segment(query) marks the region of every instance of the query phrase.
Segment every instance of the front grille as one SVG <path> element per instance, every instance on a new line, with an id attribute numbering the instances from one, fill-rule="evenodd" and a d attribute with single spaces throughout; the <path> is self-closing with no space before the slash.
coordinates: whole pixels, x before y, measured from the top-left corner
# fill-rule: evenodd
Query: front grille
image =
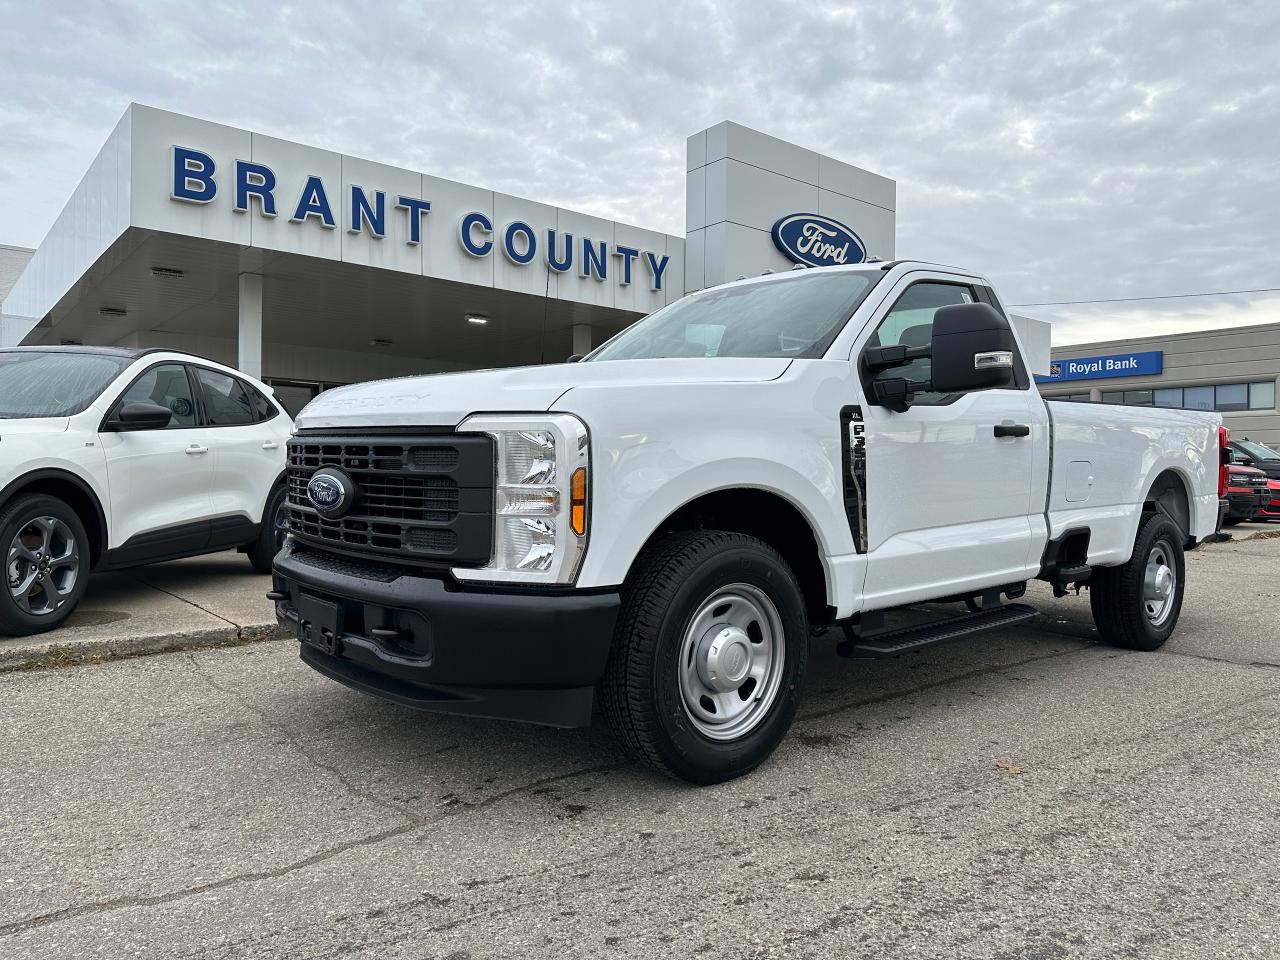
<path id="1" fill-rule="evenodd" d="M 494 448 L 489 436 L 443 435 L 436 437 L 370 437 L 300 434 L 288 443 L 288 494 L 291 532 L 301 540 L 335 553 L 392 557 L 399 562 L 481 565 L 488 561 L 492 547 L 494 468 Z M 342 517 L 327 517 L 315 509 L 306 492 L 311 476 L 322 467 L 338 467 L 350 476 L 357 490 L 348 511 Z"/>

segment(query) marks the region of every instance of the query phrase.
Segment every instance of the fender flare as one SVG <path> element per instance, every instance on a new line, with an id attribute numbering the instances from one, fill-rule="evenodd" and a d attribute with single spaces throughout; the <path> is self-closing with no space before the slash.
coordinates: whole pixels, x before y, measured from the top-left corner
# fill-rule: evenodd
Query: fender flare
<path id="1" fill-rule="evenodd" d="M 0 507 L 4 506 L 18 493 L 31 485 L 50 480 L 70 483 L 84 495 L 93 508 L 100 548 L 94 564 L 105 555 L 108 545 L 108 527 L 104 509 L 98 495 L 84 479 L 72 471 L 54 467 L 38 468 L 16 478 L 0 491 Z"/>

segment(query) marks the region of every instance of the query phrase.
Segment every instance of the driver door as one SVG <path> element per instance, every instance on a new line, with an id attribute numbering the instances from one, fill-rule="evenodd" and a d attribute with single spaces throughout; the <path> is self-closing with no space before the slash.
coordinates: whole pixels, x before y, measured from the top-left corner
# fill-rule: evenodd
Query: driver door
<path id="1" fill-rule="evenodd" d="M 1027 579 L 1036 571 L 1028 567 L 1032 545 L 1031 504 L 1036 444 L 1047 444 L 1043 407 L 1027 385 L 952 395 L 918 393 L 905 413 L 870 404 L 864 406 L 867 498 L 867 567 L 863 596 L 867 609 L 884 608 Z M 940 278 L 907 280 L 891 295 L 893 304 L 864 346 L 929 346 L 934 311 L 943 306 L 976 302 L 978 292 L 973 284 Z M 928 381 L 931 361 L 927 357 L 876 375 Z M 996 436 L 996 425 L 1029 427 L 1025 436 Z"/>
<path id="2" fill-rule="evenodd" d="M 167 428 L 99 433 L 99 441 L 105 453 L 111 504 L 111 548 L 116 548 L 137 537 L 124 562 L 144 562 L 148 558 L 198 550 L 208 542 L 213 466 L 208 428 L 200 424 L 192 379 L 186 364 L 166 360 L 147 368 L 124 390 L 113 405 L 107 419 L 124 403 L 146 401 L 166 407 L 172 412 Z"/>

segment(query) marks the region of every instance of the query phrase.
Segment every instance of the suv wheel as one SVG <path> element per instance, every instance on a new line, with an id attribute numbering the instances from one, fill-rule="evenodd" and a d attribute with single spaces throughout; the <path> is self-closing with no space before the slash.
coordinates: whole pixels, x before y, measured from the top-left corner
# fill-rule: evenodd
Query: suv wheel
<path id="1" fill-rule="evenodd" d="M 271 574 L 273 560 L 283 545 L 284 538 L 288 530 L 289 508 L 286 499 L 286 486 L 280 485 L 273 489 L 267 501 L 258 538 L 250 544 L 246 552 L 252 566 L 258 574 Z"/>
<path id="2" fill-rule="evenodd" d="M 50 630 L 60 625 L 75 609 L 85 591 L 89 572 L 89 547 L 83 524 L 75 512 L 63 501 L 44 495 L 26 495 L 18 498 L 0 512 L 0 545 L 5 551 L 5 588 L 0 594 L 0 633 L 27 635 Z"/>
<path id="3" fill-rule="evenodd" d="M 776 550 L 756 538 L 729 532 L 697 532 L 668 535 L 645 550 L 624 587 L 622 608 L 602 688 L 604 708 L 613 729 L 631 753 L 667 775 L 700 784 L 718 783 L 747 773 L 770 756 L 789 728 L 797 707 L 808 654 L 808 623 L 803 597 L 793 573 Z"/>
<path id="4" fill-rule="evenodd" d="M 1174 521 L 1158 512 L 1145 517 L 1139 528 L 1132 555 L 1126 563 L 1117 567 L 1095 568 L 1090 579 L 1090 603 L 1096 626 L 1103 640 L 1114 645 L 1145 651 L 1155 650 L 1164 644 L 1175 628 L 1182 604 L 1185 581 L 1185 571 L 1182 544 L 1184 535 Z"/>

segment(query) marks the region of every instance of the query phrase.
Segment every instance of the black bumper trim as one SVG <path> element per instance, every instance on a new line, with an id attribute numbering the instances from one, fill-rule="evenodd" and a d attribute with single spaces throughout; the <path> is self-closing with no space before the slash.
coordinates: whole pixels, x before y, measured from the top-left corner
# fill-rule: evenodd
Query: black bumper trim
<path id="1" fill-rule="evenodd" d="M 308 564 L 287 547 L 275 561 L 273 591 L 285 595 L 275 603 L 278 622 L 284 627 L 309 637 L 301 647 L 301 658 L 316 670 L 355 689 L 420 709 L 565 726 L 585 726 L 590 722 L 593 688 L 603 674 L 621 600 L 617 591 L 564 591 L 551 594 L 462 588 L 441 578 L 406 574 L 389 581 L 367 579 Z M 304 595 L 310 611 L 337 610 L 335 621 L 320 628 L 299 621 Z"/>

